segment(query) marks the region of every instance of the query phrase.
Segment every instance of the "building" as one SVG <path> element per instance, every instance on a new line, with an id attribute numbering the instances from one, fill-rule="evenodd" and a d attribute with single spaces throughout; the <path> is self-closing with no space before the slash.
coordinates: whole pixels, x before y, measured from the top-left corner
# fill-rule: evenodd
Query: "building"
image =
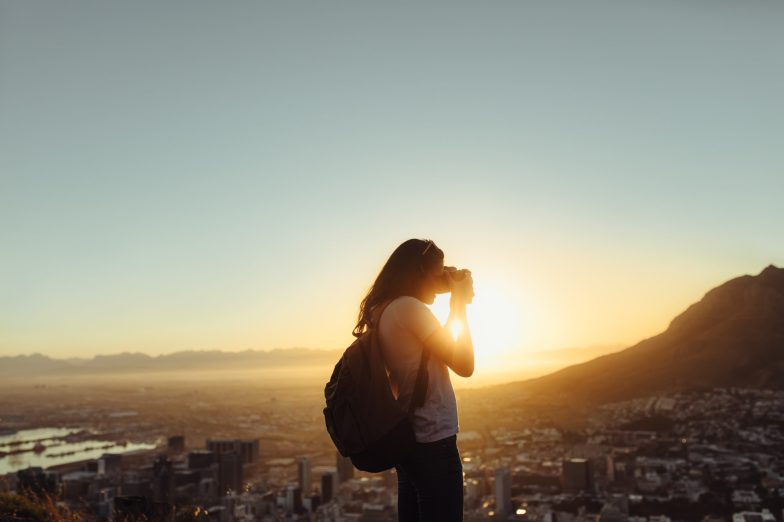
<path id="1" fill-rule="evenodd" d="M 243 464 L 252 464 L 257 461 L 259 454 L 259 439 L 254 439 L 250 440 L 207 440 L 207 450 L 212 451 L 217 457 L 224 453 L 235 453 L 239 455 Z"/>
<path id="2" fill-rule="evenodd" d="M 563 490 L 567 492 L 592 491 L 593 487 L 593 472 L 590 460 L 583 458 L 572 458 L 564 461 L 562 466 L 561 481 Z"/>
<path id="3" fill-rule="evenodd" d="M 176 435 L 168 438 L 168 451 L 172 453 L 180 453 L 184 452 L 185 448 L 185 437 L 182 435 Z"/>
<path id="4" fill-rule="evenodd" d="M 303 457 L 298 460 L 298 484 L 305 497 L 309 496 L 312 492 L 311 475 L 311 468 L 309 460 L 305 457 Z"/>
<path id="5" fill-rule="evenodd" d="M 495 486 L 496 508 L 496 513 L 502 521 L 512 514 L 511 487 L 511 472 L 509 468 L 504 467 L 496 469 L 495 474 Z"/>
<path id="6" fill-rule="evenodd" d="M 121 496 L 128 497 L 136 496 L 143 497 L 151 497 L 150 487 L 151 485 L 150 480 L 138 471 L 132 471 L 123 474 L 120 488 Z"/>
<path id="7" fill-rule="evenodd" d="M 336 483 L 336 473 L 331 472 L 322 474 L 321 479 L 321 503 L 324 504 L 330 502 L 332 499 L 335 491 Z"/>
<path id="8" fill-rule="evenodd" d="M 62 498 L 71 501 L 77 501 L 82 500 L 88 497 L 90 491 L 90 487 L 96 476 L 96 472 L 84 471 L 75 471 L 66 473 L 61 476 L 62 490 Z"/>
<path id="9" fill-rule="evenodd" d="M 61 487 L 59 473 L 45 470 L 41 467 L 27 467 L 29 468 L 17 471 L 17 491 L 22 492 L 29 491 L 37 495 L 48 494 L 57 494 Z"/>
<path id="10" fill-rule="evenodd" d="M 201 469 L 206 468 L 216 462 L 215 454 L 211 451 L 204 450 L 190 451 L 187 457 L 187 464 L 189 469 Z"/>
<path id="11" fill-rule="evenodd" d="M 218 477 L 219 495 L 225 495 L 228 491 L 232 491 L 236 493 L 241 493 L 243 489 L 242 487 L 243 479 L 243 463 L 242 458 L 239 454 L 231 452 L 232 453 L 222 453 L 218 458 L 219 469 L 218 470 Z"/>
<path id="12" fill-rule="evenodd" d="M 286 491 L 285 504 L 286 510 L 290 513 L 300 513 L 303 511 L 302 496 L 302 491 L 297 484 L 289 484 Z"/>
<path id="13" fill-rule="evenodd" d="M 98 470 L 99 474 L 118 475 L 122 473 L 122 454 L 104 453 L 98 461 Z"/>
<path id="14" fill-rule="evenodd" d="M 312 513 L 317 511 L 320 504 L 320 499 L 319 495 L 314 495 L 306 496 L 303 500 L 303 505 L 304 509 Z"/>
<path id="15" fill-rule="evenodd" d="M 151 484 L 152 498 L 153 502 L 168 504 L 172 504 L 174 500 L 175 477 L 174 473 L 173 464 L 165 455 L 160 455 L 153 464 L 153 478 Z"/>

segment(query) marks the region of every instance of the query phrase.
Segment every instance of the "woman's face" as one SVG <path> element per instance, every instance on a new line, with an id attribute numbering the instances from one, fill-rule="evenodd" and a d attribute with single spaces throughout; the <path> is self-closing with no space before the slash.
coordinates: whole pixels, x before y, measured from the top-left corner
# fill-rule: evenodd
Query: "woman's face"
<path id="1" fill-rule="evenodd" d="M 427 304 L 432 304 L 435 300 L 436 294 L 444 291 L 443 287 L 444 275 L 445 275 L 443 259 L 440 259 L 437 264 L 427 271 L 420 290 L 420 300 Z"/>

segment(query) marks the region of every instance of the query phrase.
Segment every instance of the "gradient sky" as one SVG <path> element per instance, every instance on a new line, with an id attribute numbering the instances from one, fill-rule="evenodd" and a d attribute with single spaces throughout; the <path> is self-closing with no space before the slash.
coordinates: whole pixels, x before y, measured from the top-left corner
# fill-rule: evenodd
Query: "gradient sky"
<path id="1" fill-rule="evenodd" d="M 550 1 L 544 2 L 331 2 L 3 2 L 0 13 L 0 356 L 38 352 L 59 357 L 138 351 L 155 354 L 187 349 L 339 348 L 348 344 L 359 300 L 393 247 L 409 237 L 432 237 L 446 252 L 448 262 L 473 269 L 476 283 L 477 351 L 487 367 L 523 362 L 527 351 L 600 344 L 630 344 L 664 330 L 670 319 L 722 281 L 775 264 L 784 267 L 784 67 L 784 2 L 690 1 Z"/>

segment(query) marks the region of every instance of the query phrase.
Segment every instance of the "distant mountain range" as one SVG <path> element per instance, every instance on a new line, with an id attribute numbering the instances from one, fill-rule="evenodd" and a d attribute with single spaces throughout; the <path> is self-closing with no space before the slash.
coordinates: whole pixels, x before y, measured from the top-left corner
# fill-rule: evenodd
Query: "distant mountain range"
<path id="1" fill-rule="evenodd" d="M 673 391 L 710 387 L 784 388 L 784 270 L 771 265 L 755 276 L 745 275 L 731 280 L 709 291 L 701 300 L 673 319 L 666 331 L 619 352 L 599 357 L 588 362 L 571 366 L 540 378 L 504 385 L 512 396 L 539 394 L 572 395 L 593 402 L 609 402 Z"/>
<path id="2" fill-rule="evenodd" d="M 246 350 L 242 352 L 208 351 L 182 351 L 166 355 L 152 356 L 141 353 L 124 353 L 113 355 L 98 355 L 92 358 L 55 359 L 39 354 L 0 357 L 0 378 L 38 376 L 107 376 L 116 374 L 157 373 L 183 371 L 250 371 L 260 369 L 270 370 L 288 368 L 325 368 L 325 380 L 329 375 L 332 367 L 341 356 L 343 350 L 329 350 L 298 348 L 288 348 L 269 351 Z M 508 366 L 503 371 L 487 372 L 459 384 L 463 386 L 481 386 L 548 373 L 577 361 L 582 361 L 622 349 L 623 345 L 597 345 L 593 346 L 527 353 L 524 361 L 516 366 Z"/>
<path id="3" fill-rule="evenodd" d="M 249 350 L 240 352 L 208 351 L 183 351 L 165 355 L 152 356 L 141 353 L 124 353 L 113 355 L 98 355 L 89 359 L 76 358 L 66 359 L 54 359 L 40 354 L 0 357 L 0 376 L 13 376 L 82 375 L 149 372 L 232 370 L 262 368 L 301 367 L 323 366 L 335 363 L 340 355 L 339 351 L 334 351 L 303 348 L 291 348 L 266 351 Z"/>

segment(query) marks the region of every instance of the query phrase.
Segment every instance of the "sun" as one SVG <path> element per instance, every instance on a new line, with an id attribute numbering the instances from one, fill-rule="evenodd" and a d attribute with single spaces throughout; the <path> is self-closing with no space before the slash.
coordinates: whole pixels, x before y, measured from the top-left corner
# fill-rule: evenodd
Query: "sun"
<path id="1" fill-rule="evenodd" d="M 521 302 L 501 289 L 500 285 L 475 283 L 475 296 L 472 303 L 468 308 L 468 321 L 474 346 L 476 369 L 502 369 L 509 364 L 504 359 L 522 343 L 523 326 L 526 316 Z M 440 294 L 431 307 L 434 314 L 443 323 L 447 320 L 449 313 L 449 294 Z M 462 325 L 456 325 L 452 333 L 456 336 Z"/>

